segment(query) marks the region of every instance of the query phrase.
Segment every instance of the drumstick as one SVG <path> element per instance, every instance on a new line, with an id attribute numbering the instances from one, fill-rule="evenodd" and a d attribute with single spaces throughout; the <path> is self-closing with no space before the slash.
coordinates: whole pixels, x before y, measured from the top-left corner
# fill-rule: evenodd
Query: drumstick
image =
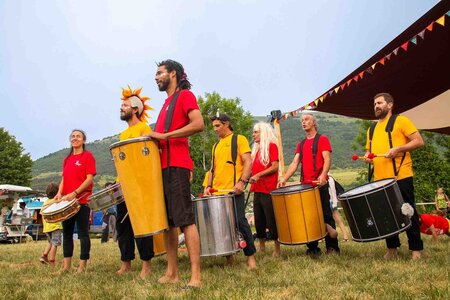
<path id="1" fill-rule="evenodd" d="M 128 211 L 123 218 L 120 223 L 122 224 L 125 220 L 127 216 L 128 218 Z"/>
<path id="2" fill-rule="evenodd" d="M 359 156 L 356 154 L 352 155 L 352 160 L 356 161 L 357 160 L 365 160 L 366 158 L 371 159 L 375 158 L 373 157 L 382 156 L 386 156 L 384 155 L 378 155 L 371 153 L 370 153 L 366 156 L 368 157 L 363 156 Z"/>

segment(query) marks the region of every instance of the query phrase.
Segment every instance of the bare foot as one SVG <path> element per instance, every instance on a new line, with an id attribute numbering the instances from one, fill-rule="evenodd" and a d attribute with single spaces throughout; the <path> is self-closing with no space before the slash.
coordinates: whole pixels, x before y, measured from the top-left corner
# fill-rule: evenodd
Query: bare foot
<path id="1" fill-rule="evenodd" d="M 393 249 L 388 249 L 385 255 L 384 254 L 384 259 L 389 260 L 396 259 L 398 257 L 398 253 L 396 248 L 391 248 Z"/>
<path id="2" fill-rule="evenodd" d="M 260 246 L 258 250 L 258 252 L 265 252 L 266 249 L 264 248 L 266 247 L 262 247 Z"/>
<path id="3" fill-rule="evenodd" d="M 254 255 L 252 255 L 247 257 L 247 265 L 248 269 L 256 269 L 257 267 L 256 263 L 256 259 L 255 259 Z"/>
<path id="4" fill-rule="evenodd" d="M 140 276 L 141 279 L 145 279 L 150 273 L 151 275 L 151 266 L 150 261 L 143 261 L 142 269 L 139 276 Z"/>
<path id="5" fill-rule="evenodd" d="M 412 260 L 417 260 L 421 259 L 421 251 L 412 251 Z"/>
<path id="6" fill-rule="evenodd" d="M 336 230 L 337 229 L 335 229 L 331 226 L 328 224 L 326 224 L 326 227 L 329 237 L 335 239 L 333 238 L 337 238 L 338 234 Z"/>
<path id="7" fill-rule="evenodd" d="M 199 281 L 195 281 L 191 280 L 187 285 L 187 286 L 195 288 L 201 288 L 201 282 Z"/>
<path id="8" fill-rule="evenodd" d="M 171 284 L 178 283 L 179 281 L 179 277 L 177 276 L 171 276 L 165 275 L 160 278 L 159 278 L 158 282 L 162 284 Z"/>
<path id="9" fill-rule="evenodd" d="M 120 269 L 115 273 L 118 275 L 123 275 L 127 273 L 131 272 L 131 261 L 122 261 L 122 263 Z"/>
<path id="10" fill-rule="evenodd" d="M 67 274 L 72 270 L 69 268 L 62 268 L 56 272 L 55 271 L 55 275 L 62 275 Z"/>
<path id="11" fill-rule="evenodd" d="M 272 256 L 273 257 L 279 257 L 281 253 L 279 252 L 281 251 L 273 251 Z"/>
<path id="12" fill-rule="evenodd" d="M 86 272 L 87 270 L 87 268 L 82 266 L 79 266 L 76 271 L 76 274 L 81 274 Z"/>

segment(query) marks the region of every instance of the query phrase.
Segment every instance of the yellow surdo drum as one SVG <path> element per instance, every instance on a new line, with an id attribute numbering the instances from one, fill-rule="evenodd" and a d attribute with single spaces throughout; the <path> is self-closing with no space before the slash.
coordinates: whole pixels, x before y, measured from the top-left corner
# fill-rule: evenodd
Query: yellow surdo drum
<path id="1" fill-rule="evenodd" d="M 136 237 L 143 237 L 157 234 L 168 228 L 168 224 L 164 199 L 164 195 L 159 150 L 156 142 L 148 137 L 141 137 L 120 141 L 115 143 L 110 146 L 111 153 L 119 178 L 133 230 Z"/>
<path id="2" fill-rule="evenodd" d="M 320 240 L 326 236 L 326 230 L 319 191 L 318 187 L 307 184 L 301 184 L 283 187 L 275 190 L 271 193 L 278 234 L 278 239 L 280 243 L 290 245 L 302 244 Z"/>

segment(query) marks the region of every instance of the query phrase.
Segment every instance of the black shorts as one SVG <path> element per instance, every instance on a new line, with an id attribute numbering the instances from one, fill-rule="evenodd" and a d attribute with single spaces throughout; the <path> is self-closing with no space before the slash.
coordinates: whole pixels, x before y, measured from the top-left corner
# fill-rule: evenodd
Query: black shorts
<path id="1" fill-rule="evenodd" d="M 189 183 L 190 174 L 190 170 L 184 168 L 174 167 L 170 167 L 162 170 L 163 175 L 164 195 L 169 225 L 173 227 L 183 227 L 188 225 L 195 224 L 195 218 L 192 199 L 191 201 L 190 182 Z"/>

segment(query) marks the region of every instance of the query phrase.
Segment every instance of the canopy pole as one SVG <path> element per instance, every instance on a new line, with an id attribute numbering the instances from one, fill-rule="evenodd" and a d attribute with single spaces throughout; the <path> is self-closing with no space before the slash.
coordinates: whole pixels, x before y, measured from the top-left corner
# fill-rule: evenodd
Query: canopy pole
<path id="1" fill-rule="evenodd" d="M 282 141 L 282 138 L 280 128 L 281 111 L 279 110 L 274 110 L 276 111 L 271 111 L 271 122 L 273 122 L 278 143 L 279 161 L 279 167 L 278 171 L 279 177 L 283 177 L 285 173 L 284 156 Z"/>

